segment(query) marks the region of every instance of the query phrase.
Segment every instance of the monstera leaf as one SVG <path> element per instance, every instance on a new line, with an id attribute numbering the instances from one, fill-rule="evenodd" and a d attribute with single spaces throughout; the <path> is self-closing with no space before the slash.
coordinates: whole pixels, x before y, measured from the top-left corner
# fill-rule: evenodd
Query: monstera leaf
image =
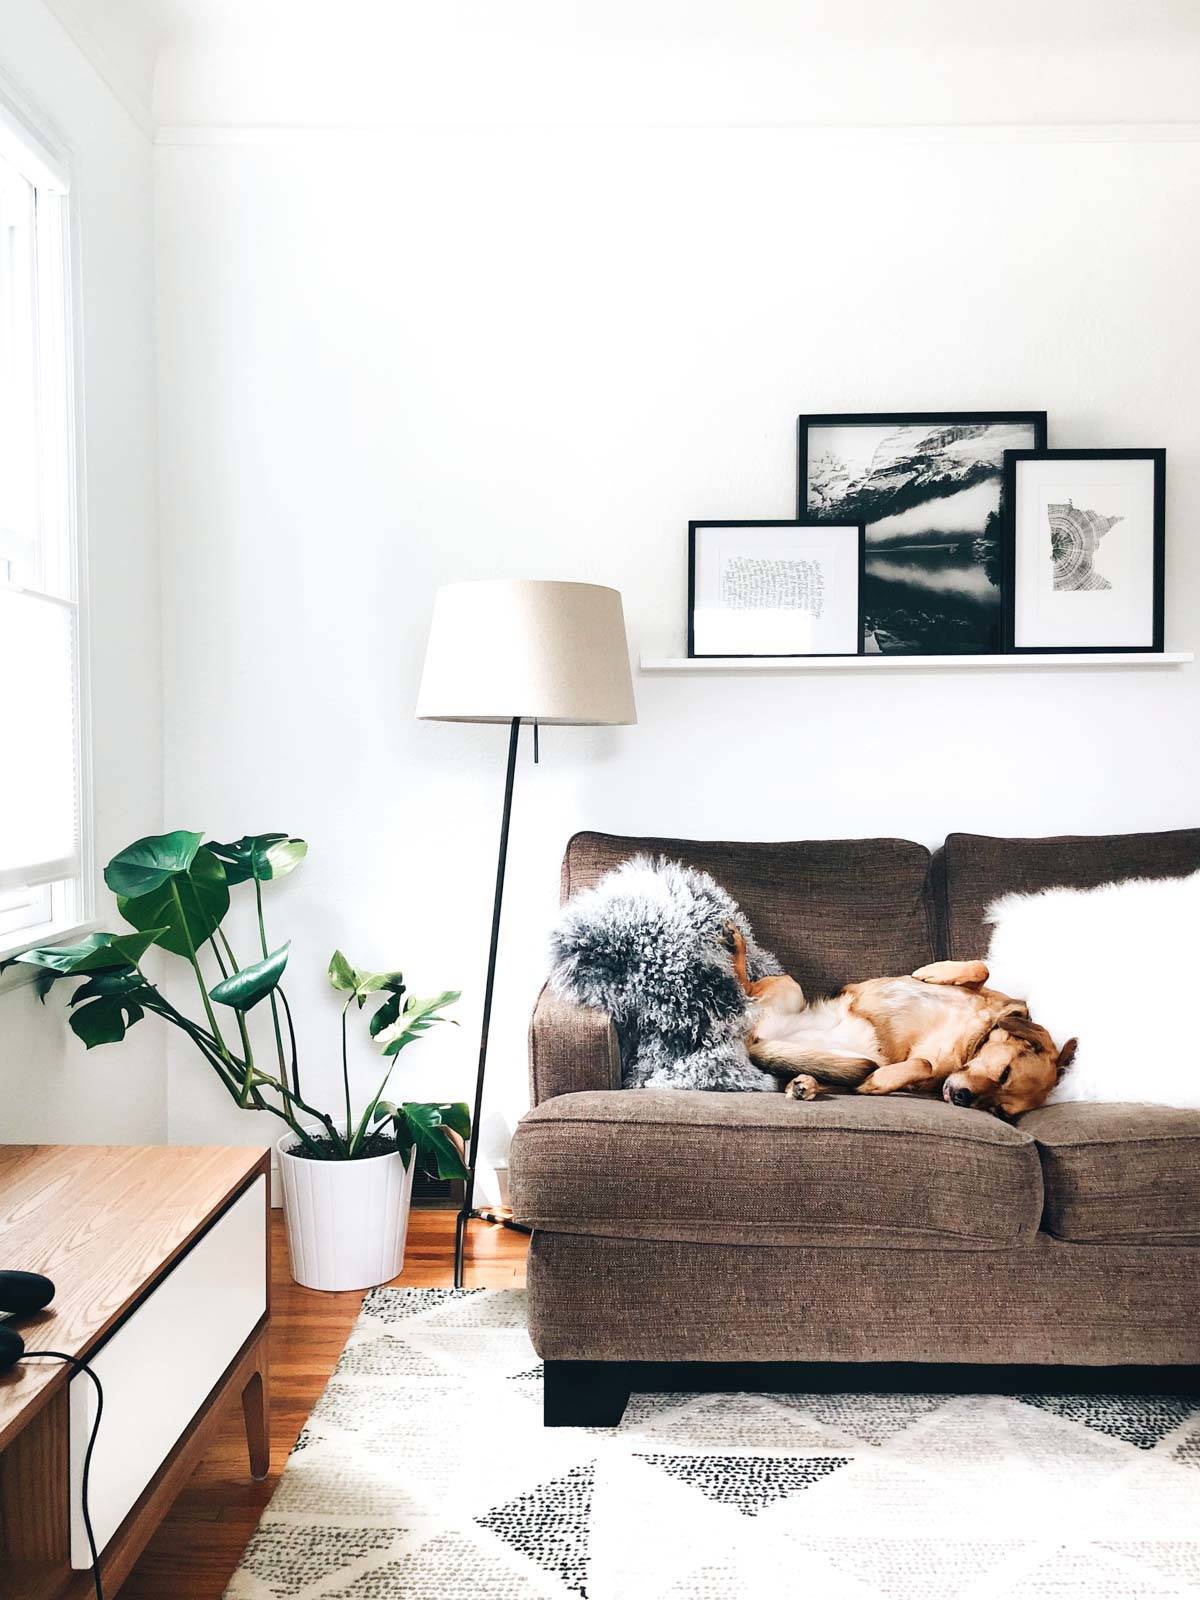
<path id="1" fill-rule="evenodd" d="M 469 1175 L 454 1134 L 466 1140 L 470 1131 L 470 1113 L 464 1103 L 427 1103 L 405 1102 L 399 1105 L 381 1101 L 374 1110 L 372 1121 L 381 1126 L 390 1121 L 394 1125 L 397 1147 L 407 1163 L 409 1154 L 415 1147 L 417 1160 L 421 1170 L 442 1179 L 466 1179 Z"/>
<path id="2" fill-rule="evenodd" d="M 241 838 L 229 843 L 210 843 L 208 847 L 224 866 L 227 883 L 232 885 L 251 880 L 268 881 L 285 876 L 296 868 L 307 854 L 308 847 L 306 842 L 283 833 L 266 833 Z"/>
<path id="3" fill-rule="evenodd" d="M 386 991 L 396 994 L 404 991 L 403 975 L 399 972 L 373 973 L 356 969 L 348 961 L 340 950 L 335 950 L 329 964 L 328 975 L 333 988 L 341 992 L 348 992 L 361 1010 L 369 994 Z"/>
<path id="4" fill-rule="evenodd" d="M 286 966 L 291 941 L 261 961 L 241 969 L 209 991 L 211 999 L 244 1013 L 248 1011 L 277 987 Z"/>
<path id="5" fill-rule="evenodd" d="M 121 1042 L 128 1028 L 143 1018 L 144 1010 L 135 997 L 150 993 L 137 972 L 103 974 L 80 987 L 71 998 L 71 1013 L 68 1024 L 89 1050 L 99 1044 Z"/>
<path id="6" fill-rule="evenodd" d="M 202 840 L 203 834 L 180 830 L 164 835 L 147 837 L 134 842 L 110 861 L 104 871 L 104 881 L 111 891 L 120 897 L 136 899 L 158 890 L 177 874 L 186 873 L 191 866 Z"/>
<path id="7" fill-rule="evenodd" d="M 199 847 L 193 853 L 186 868 L 169 876 L 151 891 L 134 897 L 118 898 L 118 909 L 125 919 L 140 930 L 156 930 L 153 942 L 173 953 L 187 957 L 200 948 L 220 924 L 229 906 L 229 893 L 223 865 L 206 847 Z"/>
<path id="8" fill-rule="evenodd" d="M 404 1006 L 392 1020 L 377 1031 L 372 1026 L 371 1031 L 385 1056 L 394 1056 L 421 1034 L 439 1022 L 455 1020 L 441 1016 L 442 1008 L 460 999 L 460 991 L 444 991 L 435 996 L 426 998 L 409 996 Z"/>
<path id="9" fill-rule="evenodd" d="M 74 945 L 53 945 L 29 950 L 12 959 L 17 962 L 48 969 L 61 976 L 103 972 L 116 969 L 128 969 L 137 963 L 164 928 L 153 928 L 143 932 L 130 934 L 90 933 Z"/>
<path id="10" fill-rule="evenodd" d="M 94 973 L 132 974 L 141 983 L 133 968 L 163 929 L 152 929 L 144 933 L 114 935 L 106 932 L 91 933 L 74 945 L 54 945 L 32 949 L 0 964 L 0 971 L 13 964 L 26 964 L 39 969 L 35 981 L 36 990 L 42 1002 L 58 978 Z"/>

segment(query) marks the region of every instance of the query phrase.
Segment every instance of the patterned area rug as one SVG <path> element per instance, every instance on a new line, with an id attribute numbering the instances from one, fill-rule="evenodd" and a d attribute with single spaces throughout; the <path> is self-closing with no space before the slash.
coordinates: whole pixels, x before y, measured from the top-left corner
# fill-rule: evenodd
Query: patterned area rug
<path id="1" fill-rule="evenodd" d="M 230 1600 L 742 1600 L 804 1595 L 815 1600 L 1121 1600 L 1200 1593 L 1200 1406 L 1178 1398 L 659 1394 L 633 1397 L 620 1429 L 543 1430 L 540 1368 L 524 1329 L 524 1297 L 519 1291 L 372 1291 L 328 1387 L 315 1409 L 226 1595 Z"/>

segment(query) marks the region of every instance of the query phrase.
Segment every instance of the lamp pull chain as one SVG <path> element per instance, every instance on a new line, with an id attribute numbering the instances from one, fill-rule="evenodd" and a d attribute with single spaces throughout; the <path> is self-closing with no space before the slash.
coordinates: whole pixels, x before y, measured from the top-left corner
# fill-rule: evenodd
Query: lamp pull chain
<path id="1" fill-rule="evenodd" d="M 539 760 L 539 724 L 535 717 L 533 724 L 533 758 L 534 764 L 538 764 Z"/>

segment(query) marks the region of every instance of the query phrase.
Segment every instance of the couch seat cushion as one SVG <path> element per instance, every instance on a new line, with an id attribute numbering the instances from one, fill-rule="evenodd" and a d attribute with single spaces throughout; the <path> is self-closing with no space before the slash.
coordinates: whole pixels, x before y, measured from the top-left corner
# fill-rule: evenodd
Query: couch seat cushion
<path id="1" fill-rule="evenodd" d="M 1041 1155 L 1045 1192 L 1044 1229 L 1062 1239 L 1080 1242 L 1200 1242 L 1200 1112 L 1139 1104 L 1077 1102 L 1045 1106 L 1020 1118 L 1020 1128 L 1035 1138 Z"/>
<path id="2" fill-rule="evenodd" d="M 511 1157 L 511 1199 L 518 1219 L 542 1231 L 709 1242 L 987 1248 L 1031 1241 L 1038 1229 L 1043 1199 L 1038 1149 L 1028 1133 L 985 1114 L 922 1098 L 840 1096 L 804 1103 L 776 1095 L 640 1089 L 577 1092 L 554 1097 L 527 1114 L 515 1133 Z"/>
<path id="3" fill-rule="evenodd" d="M 592 885 L 621 863 L 636 855 L 664 856 L 709 873 L 731 894 L 750 921 L 759 943 L 770 950 L 810 995 L 834 993 L 849 981 L 910 972 L 935 958 L 932 907 L 926 888 L 931 854 L 923 845 L 900 839 L 870 839 L 743 843 L 618 836 L 589 832 L 576 834 L 568 844 L 560 875 L 562 900 Z"/>

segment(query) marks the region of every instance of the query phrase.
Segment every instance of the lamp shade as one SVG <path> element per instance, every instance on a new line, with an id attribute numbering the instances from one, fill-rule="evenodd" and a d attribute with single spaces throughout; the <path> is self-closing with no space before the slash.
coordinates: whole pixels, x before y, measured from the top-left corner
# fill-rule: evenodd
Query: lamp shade
<path id="1" fill-rule="evenodd" d="M 416 713 L 420 719 L 506 723 L 517 717 L 549 724 L 616 725 L 637 722 L 621 598 L 616 589 L 583 583 L 523 580 L 484 580 L 448 584 L 437 591 Z"/>

